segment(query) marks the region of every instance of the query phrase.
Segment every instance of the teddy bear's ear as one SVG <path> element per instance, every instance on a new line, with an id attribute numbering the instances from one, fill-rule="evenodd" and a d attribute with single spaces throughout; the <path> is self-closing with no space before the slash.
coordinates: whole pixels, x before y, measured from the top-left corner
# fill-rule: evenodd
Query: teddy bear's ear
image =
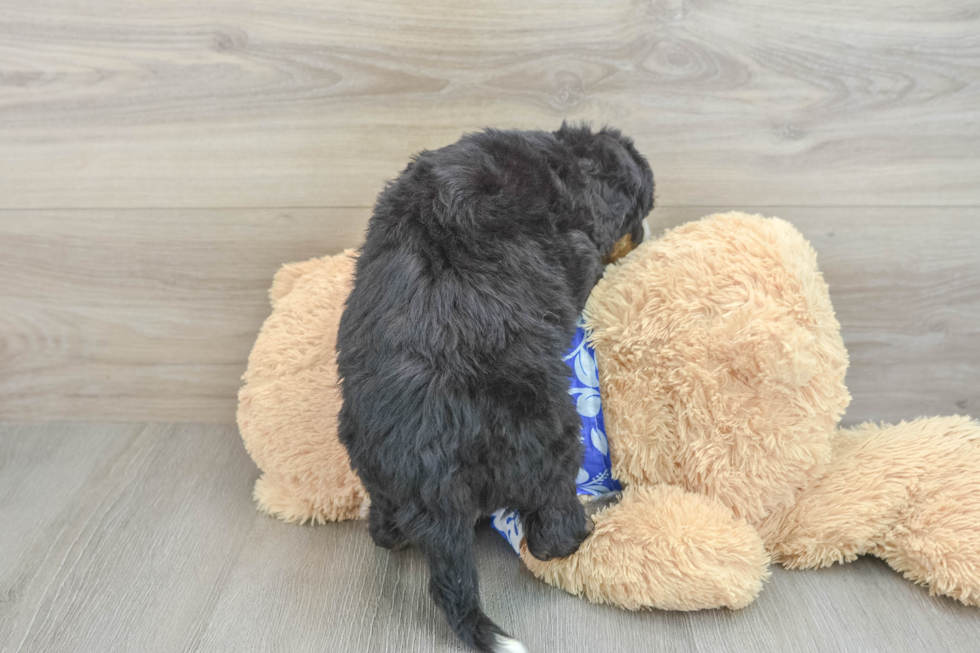
<path id="1" fill-rule="evenodd" d="M 312 259 L 302 262 L 283 265 L 275 275 L 269 294 L 271 304 L 274 309 L 278 302 L 292 291 L 299 279 L 319 269 L 334 268 L 348 264 L 350 259 L 357 258 L 354 250 L 347 249 L 341 254 Z"/>
<path id="2" fill-rule="evenodd" d="M 273 283 L 269 291 L 269 295 L 271 303 L 274 309 L 277 302 L 290 293 L 298 280 L 323 263 L 319 259 L 313 259 L 299 263 L 284 264 L 277 272 L 274 277 Z"/>

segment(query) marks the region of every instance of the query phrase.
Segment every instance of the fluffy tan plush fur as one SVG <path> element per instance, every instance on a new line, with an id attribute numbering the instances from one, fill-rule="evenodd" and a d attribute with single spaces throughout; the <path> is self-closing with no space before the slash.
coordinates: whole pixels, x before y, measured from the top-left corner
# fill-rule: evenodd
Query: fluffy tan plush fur
<path id="1" fill-rule="evenodd" d="M 522 545 L 521 557 L 532 573 L 549 583 L 598 603 L 608 603 L 632 610 L 651 607 L 678 610 L 690 610 L 721 606 L 740 608 L 750 603 L 761 590 L 763 581 L 767 578 L 769 557 L 759 536 L 747 523 L 718 501 L 668 484 L 656 485 L 626 485 L 620 503 L 595 515 L 593 533 L 573 556 L 560 561 L 542 562 L 531 556 Z"/>
<path id="2" fill-rule="evenodd" d="M 684 225 L 638 248 L 609 269 L 591 296 L 585 313 L 599 361 L 604 409 L 615 474 L 626 486 L 622 500 L 595 516 L 595 531 L 573 557 L 542 563 L 523 551 L 522 558 L 535 575 L 574 594 L 627 608 L 694 609 L 747 606 L 760 592 L 771 559 L 793 568 L 820 567 L 868 553 L 880 556 L 912 580 L 969 604 L 980 604 L 980 425 L 965 418 L 933 418 L 900 425 L 836 430 L 850 397 L 843 382 L 848 362 L 827 290 L 809 244 L 786 221 L 727 213 Z M 256 341 L 240 395 L 239 425 L 249 451 L 263 472 L 254 491 L 260 509 L 288 521 L 326 521 L 362 517 L 367 499 L 336 437 L 336 414 L 340 400 L 335 378 L 334 337 L 352 269 L 351 253 L 283 267 L 272 287 L 273 312 Z"/>
<path id="3" fill-rule="evenodd" d="M 928 585 L 931 593 L 948 595 L 970 605 L 980 605 L 980 427 L 966 417 L 947 417 L 904 422 L 895 426 L 867 424 L 837 433 L 833 447 L 833 460 L 823 476 L 802 492 L 793 508 L 772 522 L 767 534 L 775 560 L 790 568 L 815 568 L 853 560 L 862 554 L 874 554 L 917 583 Z"/>
<path id="4" fill-rule="evenodd" d="M 352 470 L 345 450 L 338 440 L 336 418 L 342 401 L 337 383 L 335 344 L 338 326 L 354 269 L 353 251 L 341 255 L 285 266 L 276 274 L 270 294 L 273 311 L 264 324 L 251 353 L 239 397 L 237 420 L 247 450 L 263 473 L 254 486 L 254 495 L 260 510 L 289 522 L 323 522 L 358 518 L 367 493 Z"/>
<path id="5" fill-rule="evenodd" d="M 716 499 L 753 524 L 793 503 L 797 494 L 831 457 L 831 433 L 850 400 L 844 381 L 848 361 L 825 283 L 816 270 L 816 254 L 787 222 L 731 214 L 682 226 L 647 244 L 608 269 L 586 305 L 586 319 L 602 376 L 603 401 L 616 477 L 629 484 L 673 483 Z"/>

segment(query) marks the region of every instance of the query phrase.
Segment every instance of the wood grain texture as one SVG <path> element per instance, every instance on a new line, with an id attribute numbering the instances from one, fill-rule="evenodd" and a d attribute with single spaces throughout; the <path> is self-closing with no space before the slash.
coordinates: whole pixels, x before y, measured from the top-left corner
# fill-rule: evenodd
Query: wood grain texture
<path id="1" fill-rule="evenodd" d="M 288 210 L 0 211 L 0 419 L 19 422 L 55 419 L 233 422 L 237 392 L 250 348 L 269 309 L 266 293 L 278 265 L 358 245 L 369 211 L 365 209 Z M 853 208 L 751 207 L 746 209 L 791 220 L 816 247 L 852 360 L 848 381 L 854 400 L 845 421 L 888 420 L 957 413 L 980 413 L 980 210 L 969 208 Z M 660 230 L 717 211 L 711 207 L 670 207 L 655 210 L 652 223 Z"/>
<path id="2" fill-rule="evenodd" d="M 318 207 L 370 206 L 383 180 L 397 174 L 411 153 L 452 143 L 461 133 L 488 125 L 554 129 L 565 118 L 614 123 L 635 137 L 658 173 L 662 205 L 980 205 L 980 12 L 974 0 L 801 3 L 779 0 L 746 3 L 628 0 L 594 3 L 502 1 L 487 5 L 460 0 L 354 1 L 163 0 L 158 2 L 46 0 L 29 3 L 0 1 L 0 208 Z"/>
<path id="3" fill-rule="evenodd" d="M 0 651 L 193 651 L 203 632 L 202 615 L 210 614 L 256 516 L 249 496 L 255 472 L 234 429 L 226 426 L 205 431 L 194 426 L 118 426 L 52 425 L 45 429 L 0 428 L 0 517 L 6 534 L 0 540 Z"/>
<path id="4" fill-rule="evenodd" d="M 464 652 L 427 596 L 424 559 L 414 550 L 392 554 L 372 546 L 364 522 L 307 527 L 284 524 L 254 512 L 248 491 L 257 474 L 232 427 L 200 426 L 49 425 L 28 427 L 0 426 L 0 577 L 0 650 L 15 653 L 75 651 L 127 652 L 278 652 L 399 653 Z M 978 610 L 927 593 L 873 558 L 818 571 L 787 572 L 777 567 L 758 600 L 743 611 L 629 612 L 585 602 L 533 579 L 500 536 L 481 525 L 477 537 L 477 556 L 486 611 L 535 651 L 714 652 L 919 653 L 923 651 L 974 652 L 980 633 Z"/>
<path id="5" fill-rule="evenodd" d="M 251 345 L 270 310 L 267 293 L 273 275 L 283 262 L 302 260 L 358 243 L 368 214 L 366 210 L 334 209 L 330 210 L 297 210 L 0 212 L 0 384 L 0 419 L 29 420 L 62 419 L 197 421 L 233 422 L 235 398 Z"/>

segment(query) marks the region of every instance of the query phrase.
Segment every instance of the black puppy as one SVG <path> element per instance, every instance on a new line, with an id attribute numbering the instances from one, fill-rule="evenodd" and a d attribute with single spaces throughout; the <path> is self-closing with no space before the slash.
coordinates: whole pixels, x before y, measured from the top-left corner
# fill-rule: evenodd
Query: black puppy
<path id="1" fill-rule="evenodd" d="M 581 462 L 580 422 L 569 393 L 569 369 L 562 359 L 588 295 L 602 273 L 601 261 L 623 235 L 642 241 L 642 221 L 653 205 L 653 175 L 647 162 L 618 130 L 563 125 L 556 133 L 485 130 L 438 150 L 421 152 L 379 196 L 356 267 L 354 284 L 341 319 L 337 344 L 343 403 L 339 416 L 339 436 L 371 498 L 369 529 L 376 544 L 391 549 L 413 543 L 425 553 L 430 569 L 430 593 L 461 640 L 480 651 L 524 651 L 523 645 L 505 635 L 481 610 L 476 566 L 471 548 L 475 519 L 502 507 L 520 511 L 529 553 L 542 560 L 573 554 L 591 527 L 576 496 L 575 478 Z"/>

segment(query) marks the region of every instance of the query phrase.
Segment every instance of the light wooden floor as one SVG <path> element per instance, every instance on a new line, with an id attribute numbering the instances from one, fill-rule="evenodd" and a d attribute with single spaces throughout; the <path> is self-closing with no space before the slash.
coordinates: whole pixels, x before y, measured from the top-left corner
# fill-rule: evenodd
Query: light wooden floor
<path id="1" fill-rule="evenodd" d="M 255 512 L 248 492 L 257 474 L 233 427 L 216 425 L 60 425 L 0 427 L 0 652 L 258 652 L 419 653 L 462 650 L 427 596 L 424 562 L 413 550 L 394 554 L 372 546 L 364 522 L 305 527 L 284 524 Z M 526 643 L 532 652 L 740 651 L 785 653 L 790 651 L 920 653 L 927 651 L 975 653 L 980 636 L 980 613 L 951 600 L 931 597 L 873 558 L 821 571 L 791 572 L 777 568 L 757 601 L 742 611 L 656 612 L 632 613 L 587 603 L 533 579 L 500 536 L 483 526 L 476 541 L 486 611 Z"/>
<path id="2" fill-rule="evenodd" d="M 817 248 L 851 357 L 849 423 L 957 413 L 980 415 L 980 11 L 975 0 L 720 1 L 612 0 L 607 2 L 420 0 L 0 0 L 0 421 L 35 425 L 0 427 L 0 651 L 459 651 L 425 594 L 421 561 L 413 552 L 391 555 L 372 548 L 362 523 L 304 529 L 259 517 L 249 499 L 255 473 L 231 425 L 246 355 L 268 310 L 266 291 L 279 265 L 357 246 L 376 193 L 419 149 L 440 147 L 483 125 L 555 129 L 565 118 L 614 124 L 633 136 L 654 167 L 658 183 L 657 231 L 713 212 L 736 209 L 789 218 Z M 478 551 L 488 612 L 537 651 L 978 651 L 980 612 L 925 594 L 873 559 L 818 572 L 776 572 L 758 602 L 740 612 L 630 614 L 585 603 L 533 580 L 493 533 L 482 532 Z"/>

